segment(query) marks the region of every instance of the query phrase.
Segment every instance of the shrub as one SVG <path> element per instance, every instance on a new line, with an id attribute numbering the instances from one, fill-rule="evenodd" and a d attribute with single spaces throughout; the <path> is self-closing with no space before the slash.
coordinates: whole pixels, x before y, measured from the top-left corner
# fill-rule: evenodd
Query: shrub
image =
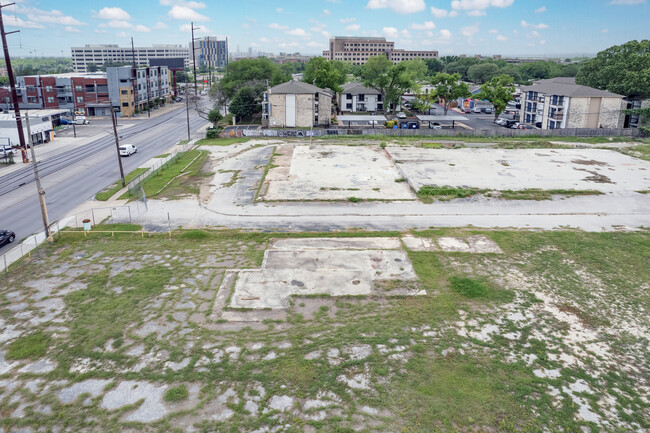
<path id="1" fill-rule="evenodd" d="M 164 396 L 164 400 L 168 402 L 175 402 L 183 400 L 188 397 L 188 389 L 183 385 L 173 387 L 166 391 Z"/>
<path id="2" fill-rule="evenodd" d="M 385 127 L 391 129 L 395 126 L 397 122 L 394 120 L 388 120 L 390 121 L 386 121 L 384 124 Z"/>
<path id="3" fill-rule="evenodd" d="M 354 203 L 361 201 L 361 199 L 353 196 L 351 197 L 350 197 L 347 199 L 351 202 L 356 202 Z"/>
<path id="4" fill-rule="evenodd" d="M 206 132 L 206 139 L 215 139 L 220 137 L 220 130 L 215 128 L 208 128 Z"/>

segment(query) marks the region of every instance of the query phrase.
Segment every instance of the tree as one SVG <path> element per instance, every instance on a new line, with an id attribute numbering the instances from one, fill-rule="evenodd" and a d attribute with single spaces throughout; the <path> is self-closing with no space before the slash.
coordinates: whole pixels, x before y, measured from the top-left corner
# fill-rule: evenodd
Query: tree
<path id="1" fill-rule="evenodd" d="M 213 108 L 208 114 L 208 120 L 213 124 L 213 128 L 217 128 L 217 126 L 218 122 L 222 120 L 223 118 L 222 114 L 220 112 L 217 108 Z"/>
<path id="2" fill-rule="evenodd" d="M 306 65 L 303 78 L 303 81 L 314 85 L 320 88 L 333 90 L 336 94 L 342 92 L 343 88 L 341 86 L 346 82 L 346 75 L 343 73 L 331 62 L 322 57 L 312 57 Z"/>
<path id="3" fill-rule="evenodd" d="M 522 76 L 530 80 L 547 79 L 552 77 L 552 70 L 549 62 L 543 61 L 534 62 L 522 64 L 519 67 Z"/>
<path id="4" fill-rule="evenodd" d="M 237 117 L 246 117 L 250 116 L 256 112 L 259 111 L 260 107 L 256 97 L 256 90 L 252 87 L 242 87 L 237 92 L 232 99 L 228 110 Z"/>
<path id="5" fill-rule="evenodd" d="M 499 74 L 499 68 L 496 64 L 492 63 L 482 63 L 480 64 L 474 65 L 468 68 L 468 76 L 469 80 L 475 83 L 479 84 L 487 82 L 495 76 Z"/>
<path id="6" fill-rule="evenodd" d="M 182 83 L 189 82 L 189 75 L 184 71 L 177 71 L 176 74 L 176 82 L 178 83 Z"/>
<path id="7" fill-rule="evenodd" d="M 363 67 L 362 76 L 364 86 L 372 88 L 379 91 L 384 101 L 384 112 L 392 104 L 399 105 L 401 95 L 417 84 L 412 77 L 413 72 L 409 70 L 404 62 L 394 65 L 385 55 L 371 56 Z"/>
<path id="8" fill-rule="evenodd" d="M 513 85 L 513 77 L 503 74 L 493 78 L 489 82 L 482 85 L 480 93 L 476 95 L 476 98 L 486 100 L 492 103 L 495 109 L 494 112 L 496 120 L 506 107 L 508 102 L 514 99 L 513 94 L 515 92 L 515 88 Z"/>
<path id="9" fill-rule="evenodd" d="M 431 103 L 438 99 L 444 100 L 444 113 L 446 116 L 450 105 L 451 101 L 461 98 L 467 98 L 471 96 L 471 93 L 467 84 L 461 81 L 461 76 L 457 73 L 454 74 L 438 73 L 432 77 L 430 83 L 436 88 L 428 94 L 428 99 Z"/>
<path id="10" fill-rule="evenodd" d="M 92 63 L 88 63 L 86 67 L 87 72 L 96 72 L 99 68 L 96 64 L 91 62 Z"/>
<path id="11" fill-rule="evenodd" d="M 261 94 L 266 88 L 267 84 L 273 86 L 291 80 L 291 75 L 282 70 L 278 65 L 265 58 L 258 58 L 256 59 L 244 59 L 234 62 L 229 63 L 226 68 L 226 72 L 224 76 L 218 83 L 219 89 L 223 91 L 227 98 L 233 98 L 240 88 L 252 86 L 255 87 L 257 93 Z"/>
<path id="12" fill-rule="evenodd" d="M 427 67 L 428 73 L 426 74 L 430 76 L 443 71 L 445 66 L 440 60 L 431 58 L 429 59 L 424 59 L 424 61 Z"/>
<path id="13" fill-rule="evenodd" d="M 580 70 L 576 76 L 576 83 L 589 86 L 634 98 L 650 98 L 650 40 L 638 41 L 634 40 L 618 46 L 613 46 L 598 53 L 596 57 L 583 63 Z"/>

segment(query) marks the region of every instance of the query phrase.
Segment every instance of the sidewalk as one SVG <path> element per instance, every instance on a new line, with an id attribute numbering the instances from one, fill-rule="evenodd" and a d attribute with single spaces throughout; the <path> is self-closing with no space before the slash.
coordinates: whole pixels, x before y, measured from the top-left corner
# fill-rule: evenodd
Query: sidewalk
<path id="1" fill-rule="evenodd" d="M 133 122 L 145 119 L 154 118 L 180 108 L 181 107 L 185 108 L 186 106 L 184 102 L 182 103 L 172 103 L 165 104 L 165 106 L 161 108 L 151 110 L 151 117 L 148 116 L 148 112 L 145 111 L 135 116 L 131 117 L 120 117 L 118 121 L 126 121 Z M 190 106 L 191 110 L 194 107 Z M 107 120 L 110 117 L 106 117 Z"/>

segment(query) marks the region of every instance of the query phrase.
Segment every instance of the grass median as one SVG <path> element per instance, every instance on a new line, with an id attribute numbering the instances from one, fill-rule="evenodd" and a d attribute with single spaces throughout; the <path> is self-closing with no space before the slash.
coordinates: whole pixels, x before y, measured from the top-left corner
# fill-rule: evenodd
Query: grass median
<path id="1" fill-rule="evenodd" d="M 107 201 L 120 190 L 123 188 L 121 180 L 115 181 L 115 183 L 96 194 L 95 199 L 99 201 Z M 137 168 L 125 176 L 125 181 L 127 185 L 134 179 L 138 176 L 148 171 L 150 168 Z"/>

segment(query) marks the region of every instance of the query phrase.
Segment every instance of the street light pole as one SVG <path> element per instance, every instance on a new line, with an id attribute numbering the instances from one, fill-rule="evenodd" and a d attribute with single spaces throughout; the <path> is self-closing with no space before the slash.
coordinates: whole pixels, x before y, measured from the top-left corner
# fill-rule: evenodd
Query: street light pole
<path id="1" fill-rule="evenodd" d="M 46 240 L 50 238 L 49 220 L 47 210 L 45 195 L 45 191 L 42 187 L 39 174 L 31 132 L 28 111 L 25 114 L 25 119 L 29 146 L 31 150 L 32 166 L 34 173 L 41 210 Z"/>
<path id="2" fill-rule="evenodd" d="M 185 80 L 186 84 L 186 93 L 185 97 L 186 101 L 186 107 L 187 125 L 188 143 L 191 139 L 190 129 L 189 108 L 189 90 L 188 81 L 187 79 Z"/>
<path id="3" fill-rule="evenodd" d="M 119 144 L 119 140 L 117 132 L 116 115 L 115 111 L 116 110 L 112 109 L 111 114 L 113 127 L 114 131 L 115 141 L 120 172 L 122 184 L 123 188 L 126 186 L 124 173 L 120 153 Z"/>

